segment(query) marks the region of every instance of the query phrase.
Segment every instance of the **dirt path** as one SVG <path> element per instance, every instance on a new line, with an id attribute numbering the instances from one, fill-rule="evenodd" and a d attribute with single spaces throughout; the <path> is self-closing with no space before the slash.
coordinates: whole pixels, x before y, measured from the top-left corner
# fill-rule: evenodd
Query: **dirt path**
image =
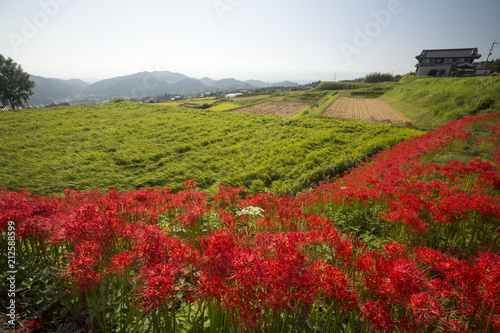
<path id="1" fill-rule="evenodd" d="M 271 95 L 258 95 L 256 96 L 240 97 L 233 98 L 232 100 L 238 101 L 249 100 L 260 99 L 269 97 Z"/>
<path id="2" fill-rule="evenodd" d="M 241 113 L 246 113 L 268 115 L 277 115 L 286 117 L 290 117 L 296 115 L 309 106 L 307 103 L 288 102 L 271 101 L 257 104 L 252 106 L 245 107 L 237 109 L 230 112 Z"/>
<path id="3" fill-rule="evenodd" d="M 352 98 L 341 96 L 324 112 L 325 115 L 337 117 L 368 121 L 388 121 L 396 123 L 402 123 L 411 122 L 410 120 L 394 109 L 385 103 L 378 99 L 373 98 Z"/>

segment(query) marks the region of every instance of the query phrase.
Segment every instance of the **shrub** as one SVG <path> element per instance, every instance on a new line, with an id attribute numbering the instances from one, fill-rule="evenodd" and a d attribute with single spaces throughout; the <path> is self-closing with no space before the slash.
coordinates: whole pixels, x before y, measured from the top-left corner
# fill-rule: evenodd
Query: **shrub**
<path id="1" fill-rule="evenodd" d="M 427 76 L 436 76 L 438 72 L 436 69 L 432 69 L 428 71 Z"/>

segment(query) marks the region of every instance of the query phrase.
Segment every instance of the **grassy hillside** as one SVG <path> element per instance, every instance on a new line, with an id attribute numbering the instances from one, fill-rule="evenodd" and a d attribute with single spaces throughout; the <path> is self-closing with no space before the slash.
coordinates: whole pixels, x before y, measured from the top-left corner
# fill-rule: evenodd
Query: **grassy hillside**
<path id="1" fill-rule="evenodd" d="M 406 76 L 381 98 L 419 125 L 429 128 L 429 123 L 436 125 L 443 124 L 451 120 L 481 113 L 489 113 L 499 111 L 498 105 L 500 101 L 500 78 L 494 77 L 450 78 L 439 78 Z"/>
<path id="2" fill-rule="evenodd" d="M 150 187 L 168 187 L 177 191 L 188 178 L 196 180 L 199 188 L 214 193 L 220 185 L 237 187 L 243 186 L 253 192 L 268 189 L 285 193 L 296 192 L 311 184 L 343 172 L 359 163 L 363 158 L 421 133 L 413 129 L 393 128 L 377 124 L 366 124 L 328 119 L 313 119 L 304 117 L 291 119 L 268 116 L 258 116 L 158 105 L 151 105 L 124 102 L 98 106 L 88 106 L 0 113 L 0 188 L 11 190 L 22 189 L 42 194 L 57 193 L 66 188 L 89 190 L 106 190 L 115 189 L 121 191 Z"/>

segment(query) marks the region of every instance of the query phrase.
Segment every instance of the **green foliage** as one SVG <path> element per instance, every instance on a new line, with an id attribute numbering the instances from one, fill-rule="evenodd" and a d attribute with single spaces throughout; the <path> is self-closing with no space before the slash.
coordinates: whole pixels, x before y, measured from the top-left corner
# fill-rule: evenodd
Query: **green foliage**
<path id="1" fill-rule="evenodd" d="M 297 99 L 301 101 L 313 101 L 318 100 L 326 96 L 327 94 L 327 92 L 323 91 L 321 92 L 307 91 L 297 96 Z"/>
<path id="2" fill-rule="evenodd" d="M 371 84 L 354 82 L 322 82 L 315 88 L 318 90 L 349 90 L 362 88 L 366 88 L 371 86 Z"/>
<path id="3" fill-rule="evenodd" d="M 30 78 L 30 75 L 22 70 L 21 66 L 16 63 L 10 58 L 6 58 L 0 54 L 0 102 L 4 104 L 9 104 L 14 109 L 17 107 L 22 107 L 23 105 L 33 93 L 32 89 L 34 88 L 35 84 Z"/>
<path id="4" fill-rule="evenodd" d="M 393 75 L 390 73 L 383 73 L 377 72 L 373 72 L 365 76 L 364 81 L 370 83 L 375 83 L 391 81 L 393 80 Z"/>
<path id="5" fill-rule="evenodd" d="M 438 73 L 439 72 L 435 69 L 431 69 L 427 72 L 427 76 L 429 76 L 433 77 L 437 75 Z"/>
<path id="6" fill-rule="evenodd" d="M 141 104 L 123 102 L 97 106 L 86 106 L 48 109 L 43 111 L 29 110 L 18 113 L 2 113 L 0 119 L 0 187 L 9 190 L 23 189 L 41 194 L 55 194 L 66 188 L 89 190 L 126 190 L 149 187 L 169 187 L 175 191 L 181 189 L 186 179 L 195 179 L 199 189 L 215 193 L 219 185 L 249 188 L 256 192 L 268 188 L 274 191 L 295 192 L 309 186 L 309 182 L 325 179 L 354 166 L 367 155 L 422 133 L 415 130 L 385 127 L 379 124 L 365 124 L 328 119 L 313 119 L 306 117 L 286 118 L 179 108 L 158 104 Z"/>
<path id="7" fill-rule="evenodd" d="M 336 92 L 331 92 L 323 97 L 322 99 L 312 105 L 310 109 L 306 109 L 307 113 L 310 117 L 319 117 L 323 116 L 323 114 L 333 103 L 339 96 Z"/>
<path id="8" fill-rule="evenodd" d="M 382 95 L 393 88 L 394 84 L 392 83 L 390 84 L 376 85 L 366 88 L 362 88 L 353 90 L 350 95 L 357 95 L 361 96 L 374 97 Z"/>
<path id="9" fill-rule="evenodd" d="M 489 70 L 491 70 L 492 73 L 496 72 L 500 72 L 500 58 L 496 58 L 498 59 L 488 61 L 487 63 L 483 62 L 481 62 L 482 65 L 484 69 Z"/>

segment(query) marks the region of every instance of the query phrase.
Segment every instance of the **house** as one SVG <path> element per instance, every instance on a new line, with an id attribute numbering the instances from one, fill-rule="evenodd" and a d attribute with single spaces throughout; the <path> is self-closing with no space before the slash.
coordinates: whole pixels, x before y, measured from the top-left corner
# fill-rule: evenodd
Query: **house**
<path id="1" fill-rule="evenodd" d="M 428 72 L 433 69 L 444 76 L 448 76 L 452 73 L 456 72 L 460 74 L 464 74 L 473 72 L 477 69 L 479 65 L 474 63 L 474 61 L 482 56 L 478 52 L 478 48 L 462 48 L 460 49 L 446 49 L 424 50 L 415 58 L 419 61 L 416 66 L 417 70 L 417 75 L 428 75 Z"/>

